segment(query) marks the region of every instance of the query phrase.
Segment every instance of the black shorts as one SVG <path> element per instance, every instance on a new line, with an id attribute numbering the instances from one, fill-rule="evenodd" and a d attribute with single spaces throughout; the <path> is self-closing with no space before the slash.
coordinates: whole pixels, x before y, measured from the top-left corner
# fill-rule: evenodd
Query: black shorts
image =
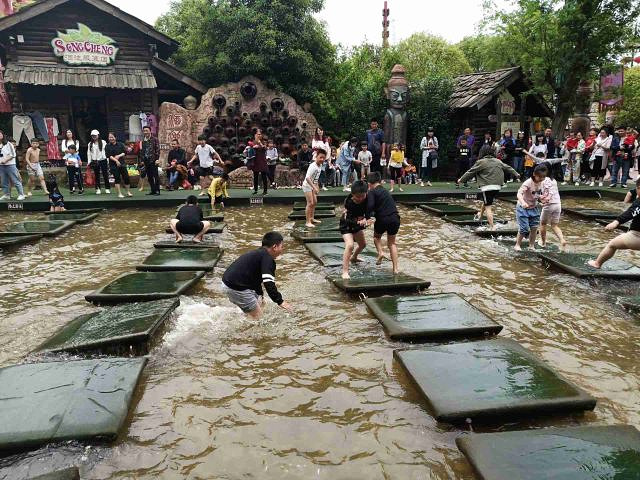
<path id="1" fill-rule="evenodd" d="M 203 230 L 204 226 L 203 222 L 194 223 L 194 224 L 190 223 L 178 222 L 176 226 L 176 230 L 180 233 L 190 235 L 195 235 L 199 233 L 199 232 Z"/>
<path id="2" fill-rule="evenodd" d="M 213 167 L 198 167 L 197 169 L 197 173 L 199 177 L 213 176 Z"/>
<path id="3" fill-rule="evenodd" d="M 484 206 L 492 206 L 495 198 L 498 192 L 498 190 L 486 190 L 488 191 L 483 191 L 478 194 L 478 199 L 483 201 Z"/>
<path id="4" fill-rule="evenodd" d="M 374 225 L 374 236 L 381 237 L 385 232 L 388 235 L 394 236 L 398 233 L 400 226 L 400 219 L 399 215 L 393 215 L 393 216 L 382 218 L 376 218 Z"/>
<path id="5" fill-rule="evenodd" d="M 114 162 L 110 162 L 110 173 L 114 176 L 114 180 L 115 184 L 123 184 L 128 186 L 130 184 L 130 180 L 128 172 L 127 167 L 124 165 L 117 166 Z"/>
<path id="6" fill-rule="evenodd" d="M 350 234 L 355 234 L 363 230 L 366 228 L 354 222 L 348 221 L 341 219 L 339 225 L 339 230 L 341 235 Z"/>

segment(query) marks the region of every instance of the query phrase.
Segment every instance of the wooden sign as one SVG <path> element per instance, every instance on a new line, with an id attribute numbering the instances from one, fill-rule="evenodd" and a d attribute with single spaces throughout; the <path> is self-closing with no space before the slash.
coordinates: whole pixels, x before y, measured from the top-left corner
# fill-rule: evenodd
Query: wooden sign
<path id="1" fill-rule="evenodd" d="M 259 206 L 263 205 L 263 197 L 255 196 L 253 196 L 249 198 L 250 202 L 250 206 Z"/>
<path id="2" fill-rule="evenodd" d="M 67 29 L 67 33 L 57 32 L 58 36 L 53 39 L 51 43 L 55 55 L 62 58 L 63 62 L 72 65 L 90 65 L 107 66 L 115 62 L 115 59 L 119 49 L 114 45 L 115 41 L 99 32 L 95 32 L 82 23 L 78 23 L 78 29 Z"/>
<path id="3" fill-rule="evenodd" d="M 7 209 L 11 211 L 19 210 L 20 211 L 24 210 L 24 204 L 21 202 L 8 202 L 7 205 Z"/>

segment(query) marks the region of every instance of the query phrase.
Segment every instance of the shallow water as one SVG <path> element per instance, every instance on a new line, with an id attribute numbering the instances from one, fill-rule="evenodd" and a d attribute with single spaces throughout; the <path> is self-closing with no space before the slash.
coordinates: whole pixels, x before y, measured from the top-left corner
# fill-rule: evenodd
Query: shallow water
<path id="1" fill-rule="evenodd" d="M 116 443 L 87 448 L 74 442 L 0 459 L 0 479 L 20 478 L 75 461 L 81 465 L 84 479 L 207 479 L 211 478 L 316 479 L 472 479 L 474 474 L 453 443 L 462 429 L 435 422 L 407 377 L 393 358 L 392 350 L 405 344 L 390 341 L 363 303 L 336 290 L 324 279 L 325 271 L 296 241 L 289 240 L 285 254 L 278 262 L 278 287 L 297 308 L 297 315 L 287 315 L 269 302 L 265 318 L 257 324 L 246 319 L 221 295 L 220 273 L 236 256 L 257 246 L 261 235 L 272 228 L 287 232 L 292 223 L 285 218 L 291 207 L 228 208 L 225 215 L 230 228 L 217 237 L 225 250 L 221 263 L 182 303 L 162 338 L 153 348 L 127 426 Z M 513 252 L 417 209 L 400 207 L 403 221 L 399 242 L 402 270 L 432 281 L 431 292 L 456 292 L 506 327 L 500 335 L 516 339 L 549 363 L 552 367 L 599 399 L 595 412 L 581 416 L 540 419 L 475 429 L 485 431 L 555 425 L 628 423 L 640 428 L 640 369 L 636 354 L 640 336 L 637 319 L 613 303 L 616 295 L 638 291 L 632 282 L 584 281 L 544 268 L 538 260 L 514 260 Z M 28 353 L 73 317 L 93 309 L 82 296 L 120 274 L 131 270 L 149 254 L 173 209 L 109 211 L 90 224 L 77 226 L 59 237 L 23 247 L 0 258 L 0 367 L 21 362 Z M 614 235 L 595 223 L 564 216 L 562 226 L 573 251 L 595 252 Z M 620 209 L 624 204 L 608 200 L 565 199 L 565 205 Z M 497 214 L 513 218 L 513 206 L 499 201 Z M 10 213 L 0 216 L 0 225 L 23 219 L 25 214 Z M 640 264 L 639 254 L 625 253 L 618 256 Z"/>

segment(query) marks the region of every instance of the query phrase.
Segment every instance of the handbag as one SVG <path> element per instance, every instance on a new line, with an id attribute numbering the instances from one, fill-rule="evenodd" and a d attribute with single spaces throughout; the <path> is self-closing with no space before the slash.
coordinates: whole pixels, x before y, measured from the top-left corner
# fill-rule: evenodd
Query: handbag
<path id="1" fill-rule="evenodd" d="M 87 168 L 85 171 L 84 183 L 86 187 L 91 187 L 95 186 L 95 174 L 92 168 Z"/>

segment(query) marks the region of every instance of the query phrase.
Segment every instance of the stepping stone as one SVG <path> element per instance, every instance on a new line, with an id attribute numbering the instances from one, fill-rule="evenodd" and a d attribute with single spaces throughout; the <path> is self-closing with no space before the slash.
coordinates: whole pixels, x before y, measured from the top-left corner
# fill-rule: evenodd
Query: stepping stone
<path id="1" fill-rule="evenodd" d="M 53 237 L 67 230 L 75 225 L 76 221 L 68 221 L 26 221 L 9 225 L 6 227 L 5 231 L 0 232 L 0 237 L 23 236 L 28 235 L 39 234 L 48 237 Z"/>
<path id="2" fill-rule="evenodd" d="M 10 236 L 4 237 L 0 237 L 0 249 L 4 249 L 6 248 L 13 247 L 35 242 L 39 240 L 43 237 L 41 234 L 31 234 L 33 235 Z"/>
<path id="3" fill-rule="evenodd" d="M 67 213 L 72 214 L 86 214 L 99 213 L 105 210 L 102 208 L 82 208 L 78 209 L 72 208 L 74 209 L 68 209 L 62 212 L 57 212 L 49 211 L 41 212 L 45 215 L 63 214 Z"/>
<path id="4" fill-rule="evenodd" d="M 570 214 L 591 220 L 596 219 L 609 219 L 613 220 L 619 217 L 622 212 L 617 212 L 608 210 L 604 210 L 584 208 L 563 208 L 563 211 Z"/>
<path id="5" fill-rule="evenodd" d="M 77 467 L 71 467 L 66 469 L 62 470 L 55 471 L 34 477 L 30 477 L 26 480 L 80 480 L 79 471 Z"/>
<path id="6" fill-rule="evenodd" d="M 339 231 L 339 224 L 340 222 L 338 217 L 323 219 L 321 224 L 316 224 L 316 228 L 310 228 L 306 227 L 306 220 L 301 220 L 294 223 L 293 229 L 300 231 Z"/>
<path id="7" fill-rule="evenodd" d="M 223 252 L 221 248 L 215 249 L 202 248 L 204 249 L 187 248 L 183 249 L 155 249 L 140 265 L 136 266 L 136 270 L 141 271 L 212 271 L 217 264 Z"/>
<path id="8" fill-rule="evenodd" d="M 129 273 L 122 275 L 106 285 L 85 296 L 87 301 L 97 304 L 120 303 L 157 300 L 179 296 L 193 286 L 205 275 L 205 271 L 189 272 L 141 272 Z"/>
<path id="9" fill-rule="evenodd" d="M 518 232 L 518 228 L 499 227 L 494 230 L 490 230 L 487 228 L 477 228 L 473 230 L 474 234 L 482 238 L 490 238 L 509 237 L 513 237 L 517 236 Z M 512 244 L 515 245 L 515 238 Z"/>
<path id="10" fill-rule="evenodd" d="M 605 226 L 612 222 L 614 220 L 609 219 L 597 218 L 594 220 L 599 224 Z M 629 222 L 626 223 L 621 225 L 617 225 L 619 226 L 615 228 L 618 230 L 625 231 L 625 232 L 629 231 Z"/>
<path id="11" fill-rule="evenodd" d="M 314 216 L 316 219 L 331 218 L 335 217 L 335 212 L 332 208 L 331 210 L 322 210 L 316 211 Z M 304 211 L 297 211 L 293 210 L 288 216 L 288 220 L 306 220 L 306 215 Z"/>
<path id="12" fill-rule="evenodd" d="M 399 203 L 404 206 L 409 207 L 418 207 L 421 205 L 443 205 L 447 204 L 446 202 L 438 201 L 400 201 Z"/>
<path id="13" fill-rule="evenodd" d="M 636 312 L 640 312 L 640 295 L 636 296 L 620 297 L 619 301 L 621 305 L 630 311 Z"/>
<path id="14" fill-rule="evenodd" d="M 227 223 L 215 222 L 217 223 L 212 223 L 210 228 L 205 235 L 223 233 L 224 229 L 227 227 Z M 165 232 L 170 234 L 174 234 L 171 228 L 170 227 L 166 227 Z M 182 235 L 186 235 L 188 234 L 184 234 Z"/>
<path id="15" fill-rule="evenodd" d="M 469 461 L 481 480 L 535 480 L 546 479 L 569 480 L 640 479 L 640 433 L 633 426 L 618 425 L 616 426 L 586 426 L 563 428 L 548 428 L 520 431 L 460 435 L 456 440 L 457 446 Z"/>
<path id="16" fill-rule="evenodd" d="M 511 204 L 516 205 L 518 201 L 517 198 L 509 198 L 497 197 L 498 200 L 506 202 Z"/>
<path id="17" fill-rule="evenodd" d="M 305 231 L 297 230 L 293 230 L 291 234 L 293 238 L 294 238 L 305 243 L 340 242 L 344 241 L 343 240 L 342 235 L 339 231 L 334 231 L 324 230 L 314 231 L 314 229 L 309 229 Z"/>
<path id="18" fill-rule="evenodd" d="M 369 310 L 382 324 L 392 339 L 407 340 L 419 339 L 423 340 L 451 338 L 456 337 L 473 337 L 498 334 L 504 328 L 492 320 L 456 294 L 433 294 L 416 296 L 388 296 L 366 299 L 365 303 Z"/>
<path id="19" fill-rule="evenodd" d="M 16 365 L 0 369 L 0 397 L 2 401 L 0 412 L 0 451 L 35 447 L 52 442 L 71 440 L 86 440 L 96 438 L 115 439 L 126 420 L 133 394 L 147 359 L 142 358 L 109 358 Z"/>
<path id="20" fill-rule="evenodd" d="M 332 210 L 335 208 L 333 203 L 329 202 L 318 202 L 316 206 L 316 210 Z M 293 210 L 296 211 L 300 211 L 300 210 L 304 211 L 306 208 L 306 202 L 295 202 L 293 206 Z"/>
<path id="21" fill-rule="evenodd" d="M 601 269 L 596 269 L 588 265 L 586 261 L 597 258 L 597 254 L 577 253 L 538 253 L 544 265 L 553 266 L 563 271 L 573 275 L 579 278 L 603 278 L 640 280 L 640 267 L 619 259 L 613 258 L 604 264 Z"/>
<path id="22" fill-rule="evenodd" d="M 205 241 L 197 243 L 190 240 L 185 240 L 179 243 L 176 243 L 175 240 L 169 240 L 167 241 L 161 241 L 154 243 L 154 248 L 161 249 L 219 249 L 220 245 L 213 242 Z"/>
<path id="23" fill-rule="evenodd" d="M 105 309 L 92 313 L 78 316 L 60 329 L 51 337 L 36 349 L 36 352 L 80 351 L 100 349 L 108 347 L 126 347 L 132 345 L 146 345 L 180 303 L 178 297 L 169 299 L 138 303 L 129 303 Z"/>
<path id="24" fill-rule="evenodd" d="M 363 271 L 353 268 L 350 272 L 351 279 L 342 279 L 340 275 L 332 275 L 327 277 L 336 287 L 349 293 L 382 291 L 387 292 L 407 290 L 418 290 L 430 287 L 430 282 L 402 273 L 394 275 L 389 270 L 367 268 Z"/>
<path id="25" fill-rule="evenodd" d="M 479 226 L 488 224 L 486 217 L 481 220 L 476 220 L 474 215 L 454 215 L 452 216 L 446 215 L 442 217 L 446 222 L 454 224 L 460 226 Z M 509 221 L 505 219 L 494 218 L 494 224 L 505 224 Z"/>
<path id="26" fill-rule="evenodd" d="M 443 203 L 438 205 L 430 204 L 421 204 L 419 208 L 437 216 L 454 215 L 465 215 L 473 214 L 477 213 L 477 209 L 466 207 L 462 205 L 452 204 Z"/>
<path id="27" fill-rule="evenodd" d="M 70 220 L 74 221 L 79 224 L 84 224 L 88 223 L 92 221 L 99 216 L 99 213 L 80 213 L 62 212 L 57 213 L 53 213 L 48 216 L 49 221 L 56 220 Z"/>
<path id="28" fill-rule="evenodd" d="M 331 267 L 342 266 L 342 260 L 345 247 L 343 242 L 335 243 L 305 243 L 305 247 L 313 257 L 319 261 L 324 267 Z M 374 265 L 377 258 L 377 254 L 375 250 L 368 246 L 359 254 L 359 259 L 362 259 L 362 263 L 366 263 L 370 265 Z"/>
<path id="29" fill-rule="evenodd" d="M 516 255 L 536 255 L 539 253 L 549 252 L 552 253 L 560 251 L 559 247 L 555 244 L 549 243 L 544 247 L 540 247 L 537 243 L 534 251 L 528 249 L 529 243 L 528 239 L 522 239 L 521 245 L 523 250 L 519 252 L 513 251 Z M 499 238 L 495 240 L 500 244 L 508 248 L 514 249 L 516 240 L 515 238 Z M 517 236 L 517 229 L 516 234 Z"/>
<path id="30" fill-rule="evenodd" d="M 468 418 L 476 420 L 500 419 L 503 423 L 506 418 L 595 409 L 596 400 L 579 388 L 561 377 L 531 352 L 512 339 L 495 338 L 494 339 L 394 351 L 394 355 L 401 363 L 424 396 L 436 420 L 450 423 L 461 422 Z"/>

